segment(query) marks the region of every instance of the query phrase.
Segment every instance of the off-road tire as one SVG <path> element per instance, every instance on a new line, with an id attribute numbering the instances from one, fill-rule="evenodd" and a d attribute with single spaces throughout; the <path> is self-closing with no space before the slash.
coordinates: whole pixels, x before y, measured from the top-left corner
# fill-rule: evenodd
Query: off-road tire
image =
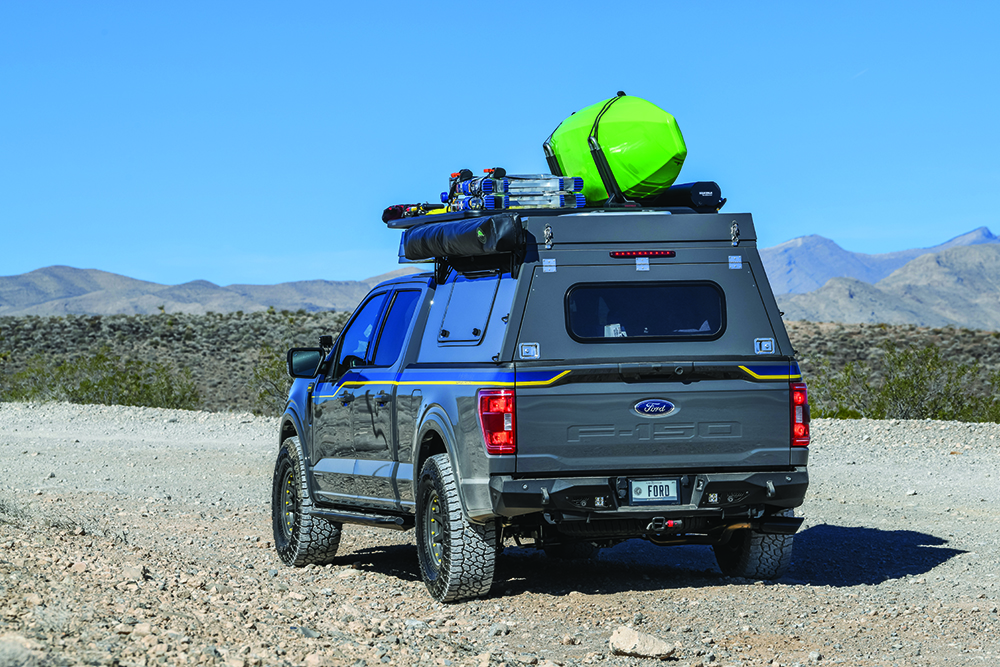
<path id="1" fill-rule="evenodd" d="M 592 558 L 598 550 L 596 545 L 592 542 L 588 541 L 582 541 L 580 542 L 571 542 L 548 544 L 543 547 L 544 552 L 548 558 L 571 560 L 586 560 Z"/>
<path id="2" fill-rule="evenodd" d="M 465 518 L 460 502 L 457 484 L 451 462 L 447 454 L 438 454 L 427 459 L 420 472 L 417 492 L 416 525 L 417 550 L 422 578 L 432 597 L 439 602 L 453 602 L 482 596 L 488 593 L 493 581 L 497 547 L 497 529 L 494 521 L 476 525 Z"/>
<path id="3" fill-rule="evenodd" d="M 742 529 L 734 532 L 728 543 L 713 546 L 717 562 L 723 573 L 728 576 L 758 579 L 775 579 L 781 577 L 787 570 L 791 562 L 794 535 L 783 535 L 758 533 L 748 529 Z M 793 516 L 793 510 L 789 509 L 776 514 L 776 516 Z"/>
<path id="4" fill-rule="evenodd" d="M 308 564 L 323 565 L 332 562 L 336 555 L 341 537 L 341 525 L 314 517 L 308 512 L 312 507 L 298 436 L 288 438 L 283 442 L 275 465 L 272 486 L 272 524 L 275 548 L 280 558 L 286 565 L 300 567 Z"/>

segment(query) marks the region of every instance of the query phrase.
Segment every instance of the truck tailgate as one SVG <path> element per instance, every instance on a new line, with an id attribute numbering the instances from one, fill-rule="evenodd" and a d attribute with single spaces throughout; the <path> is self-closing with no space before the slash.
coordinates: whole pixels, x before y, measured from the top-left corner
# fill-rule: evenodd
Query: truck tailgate
<path id="1" fill-rule="evenodd" d="M 629 381 L 615 364 L 603 368 L 592 365 L 582 370 L 564 366 L 545 369 L 554 372 L 570 370 L 557 385 L 541 386 L 518 382 L 516 390 L 517 474 L 570 473 L 746 469 L 790 466 L 789 383 L 749 379 L 715 378 L 688 382 L 655 380 Z M 533 365 L 532 372 L 544 370 Z M 519 367 L 518 375 L 528 375 Z"/>

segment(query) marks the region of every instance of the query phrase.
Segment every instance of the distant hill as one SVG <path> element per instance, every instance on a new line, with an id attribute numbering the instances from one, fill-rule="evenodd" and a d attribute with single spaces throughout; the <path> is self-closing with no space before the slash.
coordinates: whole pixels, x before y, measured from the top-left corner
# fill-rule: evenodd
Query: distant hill
<path id="1" fill-rule="evenodd" d="M 770 283 L 787 320 L 907 324 L 939 327 L 952 325 L 1000 331 L 1000 239 L 983 226 L 937 246 L 872 255 L 848 252 L 831 240 L 813 234 L 760 250 Z M 176 285 L 163 285 L 93 269 L 52 266 L 16 276 L 0 277 L 0 315 L 133 314 L 157 314 L 161 305 L 167 313 L 252 312 L 268 309 L 299 311 L 352 310 L 372 286 L 385 279 L 423 269 L 409 267 L 361 281 L 301 281 L 269 285 L 218 285 L 202 280 Z"/>
<path id="2" fill-rule="evenodd" d="M 952 247 L 941 252 L 919 256 L 873 285 L 851 278 L 833 278 L 819 289 L 808 293 L 778 295 L 777 300 L 786 320 L 807 320 L 817 322 L 912 324 L 937 327 L 950 325 L 987 330 L 1000 330 L 1000 244 L 991 243 Z"/>
<path id="3" fill-rule="evenodd" d="M 821 288 L 830 280 L 836 278 L 850 278 L 872 284 L 876 283 L 919 256 L 936 253 L 956 247 L 998 243 L 1000 238 L 992 234 L 988 228 L 981 227 L 934 247 L 909 249 L 885 254 L 872 254 L 856 253 L 845 250 L 832 240 L 816 235 L 802 237 L 759 251 L 772 289 L 776 295 L 791 293 L 805 293 Z"/>
<path id="4" fill-rule="evenodd" d="M 0 277 L 0 316 L 88 314 L 156 314 L 161 306 L 169 313 L 203 314 L 210 311 L 224 313 L 240 311 L 252 312 L 273 307 L 278 310 L 315 312 L 325 310 L 352 310 L 374 285 L 384 280 L 420 270 L 409 267 L 361 281 L 331 281 L 319 280 L 291 282 L 274 285 L 239 285 L 219 286 L 207 281 L 199 280 L 173 286 L 138 280 L 95 269 L 80 269 L 64 266 L 52 266 L 16 276 Z"/>

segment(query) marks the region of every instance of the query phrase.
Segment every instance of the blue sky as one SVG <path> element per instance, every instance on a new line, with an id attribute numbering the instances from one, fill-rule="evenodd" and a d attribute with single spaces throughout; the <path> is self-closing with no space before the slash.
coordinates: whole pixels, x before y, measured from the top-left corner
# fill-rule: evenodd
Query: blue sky
<path id="1" fill-rule="evenodd" d="M 716 180 L 729 200 L 725 210 L 753 212 L 762 248 L 810 233 L 830 237 L 849 250 L 874 253 L 935 244 L 984 224 L 999 232 L 992 198 L 1000 189 L 1000 40 L 998 3 L 843 2 L 831 3 L 522 2 L 482 3 L 46 2 L 0 2 L 0 275 L 12 275 L 55 264 L 101 269 L 170 285 L 203 278 L 219 284 L 361 279 L 394 269 L 399 236 L 380 222 L 381 209 L 393 203 L 435 201 L 451 170 L 503 166 L 513 173 L 545 171 L 541 142 L 565 116 L 621 90 L 649 100 L 676 116 L 690 152 L 679 181 Z"/>

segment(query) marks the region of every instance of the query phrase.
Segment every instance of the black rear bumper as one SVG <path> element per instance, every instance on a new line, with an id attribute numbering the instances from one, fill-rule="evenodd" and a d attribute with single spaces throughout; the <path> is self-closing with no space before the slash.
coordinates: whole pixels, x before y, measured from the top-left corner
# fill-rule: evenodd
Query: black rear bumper
<path id="1" fill-rule="evenodd" d="M 490 483 L 490 495 L 494 513 L 499 516 L 514 517 L 537 513 L 546 514 L 546 520 L 588 520 L 660 517 L 667 519 L 699 518 L 719 518 L 746 513 L 751 507 L 792 508 L 802 504 L 808 485 L 808 473 L 804 466 L 782 471 L 708 473 L 619 475 L 608 477 L 520 478 L 507 475 L 492 476 Z M 675 477 L 679 479 L 679 502 L 674 504 L 629 504 L 627 489 L 628 479 Z"/>

